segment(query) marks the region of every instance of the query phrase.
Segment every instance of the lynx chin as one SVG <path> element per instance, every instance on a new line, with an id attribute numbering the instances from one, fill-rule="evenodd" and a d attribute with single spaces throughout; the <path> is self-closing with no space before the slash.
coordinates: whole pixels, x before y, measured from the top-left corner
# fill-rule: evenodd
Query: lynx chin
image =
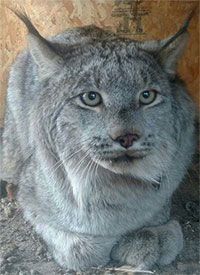
<path id="1" fill-rule="evenodd" d="M 48 39 L 42 37 L 25 14 L 15 12 L 28 28 L 28 49 L 19 54 L 11 69 L 8 83 L 6 111 L 4 120 L 2 160 L 3 168 L 1 177 L 18 185 L 17 199 L 23 211 L 25 219 L 33 225 L 37 233 L 44 239 L 55 259 L 64 269 L 85 270 L 100 265 L 105 265 L 111 261 L 134 266 L 138 270 L 150 269 L 155 265 L 166 265 L 172 262 L 183 247 L 183 236 L 179 222 L 169 217 L 171 196 L 183 178 L 191 161 L 195 146 L 195 107 L 183 83 L 176 74 L 176 64 L 183 51 L 187 38 L 187 27 L 192 15 L 190 14 L 177 32 L 173 35 L 162 40 L 141 42 L 119 37 L 115 34 L 92 25 L 65 30 Z"/>

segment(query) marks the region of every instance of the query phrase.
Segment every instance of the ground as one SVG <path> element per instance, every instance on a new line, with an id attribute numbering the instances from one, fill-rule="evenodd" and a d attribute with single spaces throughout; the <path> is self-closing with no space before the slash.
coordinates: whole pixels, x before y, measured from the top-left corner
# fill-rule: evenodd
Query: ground
<path id="1" fill-rule="evenodd" d="M 125 266 L 117 267 L 112 264 L 108 266 L 95 268 L 85 272 L 76 272 L 68 270 L 62 270 L 52 258 L 45 245 L 33 229 L 23 218 L 17 203 L 13 198 L 2 191 L 2 197 L 0 201 L 0 275 L 35 275 L 39 274 L 46 275 L 107 275 L 111 274 L 124 275 L 136 274 L 175 275 L 185 275 L 187 274 L 196 275 L 200 274 L 199 249 L 199 203 L 198 168 L 197 161 L 194 161 L 188 174 L 178 190 L 174 195 L 172 211 L 171 215 L 180 221 L 183 230 L 185 242 L 183 251 L 172 264 L 161 269 L 157 267 L 150 271 L 141 273 L 135 272 L 131 266 Z"/>

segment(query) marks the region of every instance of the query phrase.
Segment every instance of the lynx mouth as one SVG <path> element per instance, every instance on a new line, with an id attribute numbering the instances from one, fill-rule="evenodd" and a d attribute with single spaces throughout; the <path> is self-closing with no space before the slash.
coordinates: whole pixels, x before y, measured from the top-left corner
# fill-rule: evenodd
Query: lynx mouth
<path id="1" fill-rule="evenodd" d="M 132 163 L 137 160 L 142 159 L 145 157 L 143 156 L 133 156 L 126 154 L 122 156 L 114 157 L 104 158 L 103 161 L 109 162 L 111 164 L 125 163 L 130 164 L 128 163 Z"/>

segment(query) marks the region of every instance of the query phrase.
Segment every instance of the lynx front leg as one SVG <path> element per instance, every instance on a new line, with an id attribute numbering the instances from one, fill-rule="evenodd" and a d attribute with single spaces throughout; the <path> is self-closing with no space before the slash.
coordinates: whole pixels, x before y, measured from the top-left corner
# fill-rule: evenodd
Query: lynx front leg
<path id="1" fill-rule="evenodd" d="M 103 265 L 107 264 L 110 260 L 110 253 L 113 246 L 116 242 L 116 239 L 108 238 L 101 236 L 95 236 L 70 232 L 66 232 L 58 230 L 43 224 L 42 226 L 37 226 L 37 232 L 41 234 L 51 250 L 54 257 L 57 262 L 64 268 L 80 271 L 86 270 L 94 266 Z"/>
<path id="2" fill-rule="evenodd" d="M 118 244 L 113 247 L 111 254 L 112 259 L 117 261 L 135 266 L 139 270 L 143 270 L 151 268 L 154 264 L 158 264 L 163 265 L 171 263 L 175 258 L 182 248 L 183 244 L 183 238 L 181 228 L 178 222 L 174 220 L 172 220 L 167 223 L 161 226 L 145 228 L 137 232 L 123 236 Z"/>

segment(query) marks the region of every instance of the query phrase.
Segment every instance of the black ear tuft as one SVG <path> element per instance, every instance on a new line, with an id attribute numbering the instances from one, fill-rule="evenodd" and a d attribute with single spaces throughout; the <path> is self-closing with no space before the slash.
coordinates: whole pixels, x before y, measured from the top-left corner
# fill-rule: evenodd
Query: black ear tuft
<path id="1" fill-rule="evenodd" d="M 194 10 L 192 10 L 185 20 L 184 22 L 178 31 L 172 36 L 167 39 L 163 40 L 162 46 L 161 47 L 154 55 L 155 57 L 158 61 L 163 67 L 169 75 L 173 78 L 176 73 L 176 66 L 178 59 L 182 53 L 186 44 L 188 36 L 187 32 L 187 28 L 192 17 L 194 13 Z"/>
<path id="2" fill-rule="evenodd" d="M 25 24 L 30 34 L 31 32 L 32 34 L 40 36 L 39 32 L 37 30 L 33 25 L 25 11 L 14 10 L 10 8 L 7 9 L 9 9 Z"/>
<path id="3" fill-rule="evenodd" d="M 170 78 L 174 77 L 176 73 L 176 65 L 179 57 L 182 53 L 184 49 L 187 39 L 188 35 L 187 34 L 187 28 L 194 13 L 193 9 L 189 14 L 180 28 L 175 34 L 167 38 L 161 40 L 157 40 L 140 42 L 137 44 L 139 48 L 144 50 L 152 54 L 161 65 L 168 74 L 169 74 Z"/>
<path id="4" fill-rule="evenodd" d="M 33 58 L 39 69 L 39 73 L 41 78 L 45 78 L 50 76 L 61 68 L 63 64 L 63 60 L 62 57 L 57 54 L 49 41 L 42 37 L 34 26 L 25 12 L 16 11 L 9 8 L 21 21 L 23 21 L 26 26 L 28 30 L 28 34 L 27 39 L 28 43 L 28 47 Z"/>
<path id="5" fill-rule="evenodd" d="M 159 50 L 157 54 L 158 55 L 166 48 L 177 38 L 181 35 L 187 32 L 187 28 L 194 13 L 194 10 L 192 10 L 185 20 L 184 22 L 178 31 L 172 36 L 168 39 L 166 41 L 163 46 Z"/>

